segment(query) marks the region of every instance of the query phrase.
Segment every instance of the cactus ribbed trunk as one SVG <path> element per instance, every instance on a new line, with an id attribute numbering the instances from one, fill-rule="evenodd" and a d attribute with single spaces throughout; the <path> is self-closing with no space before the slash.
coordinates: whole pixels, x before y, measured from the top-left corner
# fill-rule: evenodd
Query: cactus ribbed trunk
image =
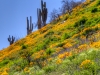
<path id="1" fill-rule="evenodd" d="M 41 9 L 38 9 L 37 7 L 37 14 L 38 20 L 37 25 L 38 23 L 38 29 L 39 29 L 42 27 L 41 24 L 42 26 L 41 22 L 42 24 L 41 19 Z"/>
<path id="2" fill-rule="evenodd" d="M 41 0 L 41 9 L 37 9 L 37 15 L 38 19 L 37 23 L 38 29 L 39 29 L 44 26 L 46 25 L 47 15 L 47 13 L 46 2 L 43 2 L 43 0 Z"/>
<path id="3" fill-rule="evenodd" d="M 28 36 L 31 32 L 32 34 L 33 26 L 32 21 L 32 17 L 30 15 L 30 24 L 27 16 L 27 34 Z"/>
<path id="4" fill-rule="evenodd" d="M 42 12 L 41 13 L 43 25 L 44 27 L 46 25 L 47 15 L 47 13 L 46 2 L 43 3 L 43 0 L 41 0 L 41 10 Z"/>
<path id="5" fill-rule="evenodd" d="M 9 34 L 8 40 L 11 46 L 14 42 L 15 41 L 15 37 L 12 36 L 11 38 Z"/>

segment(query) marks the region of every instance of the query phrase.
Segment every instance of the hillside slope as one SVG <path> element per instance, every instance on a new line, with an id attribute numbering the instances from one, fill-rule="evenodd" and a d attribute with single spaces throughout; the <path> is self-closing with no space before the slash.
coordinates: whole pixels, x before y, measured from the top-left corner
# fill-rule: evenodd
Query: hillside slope
<path id="1" fill-rule="evenodd" d="M 100 0 L 87 0 L 87 1 L 73 9 L 73 11 L 71 15 L 65 14 L 61 16 L 60 15 L 60 20 L 56 21 L 51 22 L 53 23 L 48 24 L 42 28 L 23 38 L 17 41 L 13 44 L 6 48 L 0 51 L 0 75 L 56 75 L 54 74 L 61 75 L 100 75 Z"/>

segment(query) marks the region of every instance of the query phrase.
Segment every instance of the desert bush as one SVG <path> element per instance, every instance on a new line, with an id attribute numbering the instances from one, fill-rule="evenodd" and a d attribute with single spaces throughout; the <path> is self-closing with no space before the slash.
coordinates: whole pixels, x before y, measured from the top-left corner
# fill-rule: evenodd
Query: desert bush
<path id="1" fill-rule="evenodd" d="M 50 22 L 58 22 L 60 20 L 59 15 L 60 17 L 59 11 L 55 9 L 54 8 L 50 15 Z"/>
<path id="2" fill-rule="evenodd" d="M 45 43 L 41 43 L 36 47 L 33 49 L 36 51 L 40 51 L 38 50 L 46 49 L 46 44 Z"/>
<path id="3" fill-rule="evenodd" d="M 28 64 L 27 60 L 23 59 L 24 58 L 19 58 L 17 61 L 15 58 L 15 60 L 11 62 L 10 71 L 8 72 L 12 73 L 16 71 L 19 71 L 20 69 L 20 71 L 24 69 L 26 66 L 27 64 L 28 66 Z"/>
<path id="4" fill-rule="evenodd" d="M 47 50 L 46 48 L 46 53 L 47 55 L 51 55 L 54 51 L 53 49 L 48 48 Z"/>
<path id="5" fill-rule="evenodd" d="M 62 41 L 69 38 L 71 36 L 67 33 L 63 33 L 63 34 L 61 38 Z"/>
<path id="6" fill-rule="evenodd" d="M 59 43 L 55 46 L 59 47 L 62 47 L 65 43 Z"/>
<path id="7" fill-rule="evenodd" d="M 8 61 L 10 60 L 6 59 L 1 62 L 0 63 L 0 68 L 8 64 L 10 62 Z"/>
<path id="8" fill-rule="evenodd" d="M 100 4 L 100 0 L 98 0 L 96 4 L 96 6 L 99 6 Z"/>
<path id="9" fill-rule="evenodd" d="M 96 25 L 98 23 L 100 23 L 100 17 L 96 17 L 98 18 L 92 18 L 87 20 L 85 27 L 88 27 Z"/>
<path id="10" fill-rule="evenodd" d="M 98 8 L 94 7 L 93 7 L 91 11 L 91 13 L 94 13 L 98 11 Z"/>
<path id="11" fill-rule="evenodd" d="M 21 49 L 27 49 L 28 46 L 23 44 Z"/>
<path id="12" fill-rule="evenodd" d="M 64 22 L 66 20 L 70 17 L 66 15 L 65 15 L 63 19 Z"/>
<path id="13" fill-rule="evenodd" d="M 50 37 L 50 42 L 54 43 L 60 40 L 61 39 L 55 36 L 51 36 L 53 37 Z"/>
<path id="14" fill-rule="evenodd" d="M 98 30 L 98 27 L 94 27 L 96 28 L 89 28 L 82 33 L 82 35 L 90 36 L 91 35 Z"/>
<path id="15" fill-rule="evenodd" d="M 51 66 L 53 65 L 49 66 L 51 65 L 48 66 L 43 68 L 46 73 L 48 73 L 55 70 L 55 66 Z"/>
<path id="16" fill-rule="evenodd" d="M 48 36 L 50 36 L 54 34 L 54 31 L 50 30 L 47 34 L 44 35 L 44 38 Z"/>
<path id="17" fill-rule="evenodd" d="M 82 25 L 80 24 L 85 24 L 87 20 L 87 18 L 83 16 L 81 19 L 76 22 L 75 21 L 74 27 L 78 27 Z"/>

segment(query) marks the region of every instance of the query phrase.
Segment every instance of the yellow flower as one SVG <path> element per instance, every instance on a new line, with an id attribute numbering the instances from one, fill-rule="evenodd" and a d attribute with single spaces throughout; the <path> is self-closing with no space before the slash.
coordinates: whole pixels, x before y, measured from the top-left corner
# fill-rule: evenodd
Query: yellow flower
<path id="1" fill-rule="evenodd" d="M 9 70 L 9 68 L 5 68 L 4 71 L 8 72 Z"/>
<path id="2" fill-rule="evenodd" d="M 58 57 L 58 58 L 62 59 L 66 57 L 72 56 L 72 53 L 70 52 L 64 52 L 63 54 L 59 54 Z"/>
<path id="3" fill-rule="evenodd" d="M 33 62 L 30 62 L 30 66 L 34 65 L 33 64 Z"/>
<path id="4" fill-rule="evenodd" d="M 72 47 L 72 44 L 71 43 L 67 43 L 62 47 L 67 48 Z"/>
<path id="5" fill-rule="evenodd" d="M 67 57 L 72 56 L 72 53 L 70 52 L 65 52 L 65 56 Z"/>
<path id="6" fill-rule="evenodd" d="M 88 68 L 89 65 L 94 64 L 91 60 L 86 60 L 88 59 L 85 60 L 81 63 L 80 68 Z"/>
<path id="7" fill-rule="evenodd" d="M 7 75 L 9 74 L 5 71 L 0 75 Z"/>
<path id="8" fill-rule="evenodd" d="M 96 48 L 100 48 L 100 41 L 96 42 L 94 42 L 89 46 Z"/>
<path id="9" fill-rule="evenodd" d="M 25 69 L 24 67 L 24 72 L 29 73 L 30 71 L 28 67 L 26 67 Z"/>
<path id="10" fill-rule="evenodd" d="M 50 58 L 46 60 L 51 61 L 52 61 L 52 58 Z"/>
<path id="11" fill-rule="evenodd" d="M 62 59 L 65 58 L 65 54 L 60 54 L 59 53 L 58 58 Z"/>
<path id="12" fill-rule="evenodd" d="M 59 59 L 56 61 L 56 64 L 60 64 L 62 61 L 63 60 Z"/>

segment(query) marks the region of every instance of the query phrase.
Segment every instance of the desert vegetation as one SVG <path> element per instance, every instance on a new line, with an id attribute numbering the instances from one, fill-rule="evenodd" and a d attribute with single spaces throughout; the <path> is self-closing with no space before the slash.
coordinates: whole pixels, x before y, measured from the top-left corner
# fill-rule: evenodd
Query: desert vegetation
<path id="1" fill-rule="evenodd" d="M 62 14 L 51 22 L 52 23 L 46 24 L 46 18 L 45 16 L 45 20 L 41 21 L 41 20 L 39 17 L 43 17 L 41 16 L 39 16 L 41 12 L 41 9 L 37 9 L 38 15 L 38 24 L 42 24 L 43 22 L 43 26 L 38 26 L 39 30 L 32 32 L 24 38 L 21 39 L 12 44 L 7 48 L 4 49 L 0 51 L 0 75 L 56 75 L 54 74 L 61 75 L 100 75 L 100 19 L 99 15 L 100 11 L 100 0 L 87 0 L 85 1 L 80 3 L 73 8 L 71 8 L 71 14 L 70 12 L 66 10 L 66 13 Z M 47 11 L 47 8 L 43 7 L 43 10 Z M 46 6 L 46 4 L 44 1 L 43 6 Z M 62 23 L 60 22 L 65 21 Z M 30 25 L 29 29 L 31 27 Z"/>

